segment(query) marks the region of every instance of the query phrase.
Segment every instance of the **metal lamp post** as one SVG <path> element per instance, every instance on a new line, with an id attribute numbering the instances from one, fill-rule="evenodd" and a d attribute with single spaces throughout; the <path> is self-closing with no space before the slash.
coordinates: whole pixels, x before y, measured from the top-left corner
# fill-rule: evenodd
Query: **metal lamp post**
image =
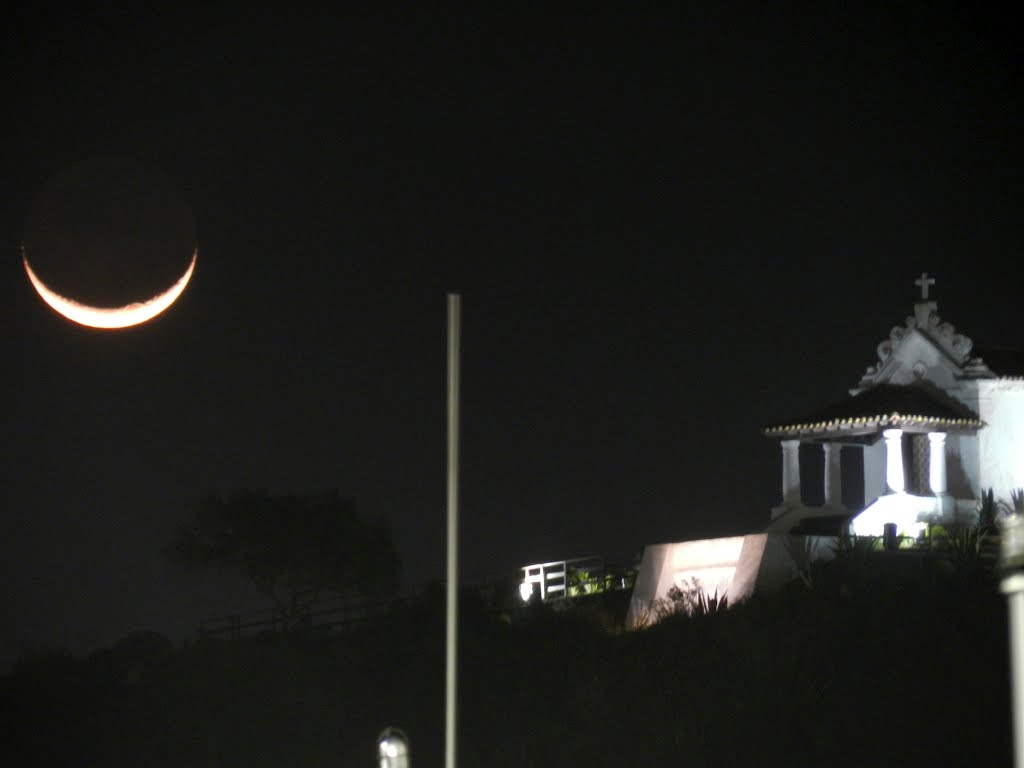
<path id="1" fill-rule="evenodd" d="M 1007 516 L 1002 522 L 1002 533 L 1000 559 L 1001 576 L 1000 590 L 1007 597 L 1009 630 L 1013 719 L 1013 732 L 1015 768 L 1024 768 L 1024 515 L 1018 513 Z"/>
<path id="2" fill-rule="evenodd" d="M 456 768 L 456 751 L 458 587 L 458 533 L 459 403 L 461 303 L 459 293 L 449 293 L 447 297 L 447 479 L 446 487 L 447 505 L 447 564 L 445 741 L 445 768 Z M 401 731 L 392 728 L 384 731 L 378 739 L 378 755 L 380 768 L 409 768 L 408 742 Z"/>
<path id="3" fill-rule="evenodd" d="M 445 768 L 456 768 L 457 659 L 458 599 L 458 559 L 459 421 L 461 303 L 459 294 L 449 293 L 447 299 L 448 341 L 447 350 L 447 586 L 446 617 L 446 671 Z"/>

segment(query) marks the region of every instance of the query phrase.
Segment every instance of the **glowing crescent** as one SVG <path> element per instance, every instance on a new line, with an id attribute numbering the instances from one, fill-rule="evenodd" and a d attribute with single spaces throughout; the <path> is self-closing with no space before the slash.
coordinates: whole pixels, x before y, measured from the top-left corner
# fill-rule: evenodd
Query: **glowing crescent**
<path id="1" fill-rule="evenodd" d="M 40 296 L 51 308 L 71 321 L 93 328 L 110 329 L 123 328 L 143 323 L 153 318 L 168 308 L 183 292 L 192 275 L 197 260 L 198 248 L 193 253 L 192 259 L 185 273 L 166 291 L 145 301 L 114 308 L 105 308 L 88 306 L 62 296 L 49 289 L 35 274 L 28 263 L 27 255 L 23 253 L 23 263 L 29 279 Z"/>

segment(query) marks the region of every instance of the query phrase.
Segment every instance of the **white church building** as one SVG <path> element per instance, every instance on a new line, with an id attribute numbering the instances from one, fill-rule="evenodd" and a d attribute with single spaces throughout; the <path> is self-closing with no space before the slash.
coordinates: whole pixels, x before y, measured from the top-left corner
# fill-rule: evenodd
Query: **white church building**
<path id="1" fill-rule="evenodd" d="M 979 346 L 939 316 L 936 302 L 928 296 L 935 281 L 925 273 L 916 282 L 921 295 L 903 324 L 895 326 L 877 348 L 878 358 L 844 399 L 800 417 L 791 418 L 762 430 L 765 436 L 781 443 L 781 498 L 763 532 L 746 536 L 648 546 L 639 569 L 628 619 L 631 624 L 674 586 L 683 588 L 696 582 L 708 592 L 726 593 L 733 602 L 748 596 L 755 588 L 769 588 L 794 576 L 792 536 L 831 538 L 843 534 L 882 536 L 888 524 L 902 536 L 921 537 L 931 524 L 976 523 L 980 496 L 991 488 L 996 499 L 1008 500 L 1015 489 L 1024 488 L 1024 356 L 1014 351 Z"/>

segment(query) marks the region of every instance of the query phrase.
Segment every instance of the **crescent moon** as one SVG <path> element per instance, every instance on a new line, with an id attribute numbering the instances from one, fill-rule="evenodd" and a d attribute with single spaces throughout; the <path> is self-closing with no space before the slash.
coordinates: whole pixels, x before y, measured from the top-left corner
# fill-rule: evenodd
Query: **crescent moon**
<path id="1" fill-rule="evenodd" d="M 184 274 L 167 290 L 148 300 L 113 308 L 94 307 L 77 302 L 72 299 L 64 297 L 48 288 L 31 269 L 26 255 L 23 251 L 23 263 L 30 282 L 43 300 L 54 310 L 69 320 L 88 327 L 104 329 L 113 329 L 124 328 L 140 324 L 152 319 L 164 311 L 174 303 L 184 290 L 192 275 L 197 261 L 198 249 L 195 249 L 190 263 Z"/>

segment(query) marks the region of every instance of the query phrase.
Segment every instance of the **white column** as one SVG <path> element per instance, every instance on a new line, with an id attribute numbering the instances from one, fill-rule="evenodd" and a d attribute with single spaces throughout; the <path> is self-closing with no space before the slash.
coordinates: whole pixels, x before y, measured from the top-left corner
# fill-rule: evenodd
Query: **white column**
<path id="1" fill-rule="evenodd" d="M 886 480 L 888 488 L 892 493 L 900 493 L 904 491 L 905 487 L 901 429 L 889 429 L 882 432 L 885 439 L 887 460 L 886 467 Z"/>
<path id="2" fill-rule="evenodd" d="M 802 506 L 800 479 L 799 450 L 800 440 L 782 440 L 781 444 L 783 452 L 782 475 L 783 506 Z"/>
<path id="3" fill-rule="evenodd" d="M 841 453 L 842 445 L 838 443 L 823 443 L 824 457 L 824 501 L 826 506 L 842 506 L 841 467 Z"/>
<path id="4" fill-rule="evenodd" d="M 933 432 L 928 434 L 930 452 L 929 457 L 929 486 L 934 495 L 943 495 L 947 493 L 947 481 L 945 448 L 946 432 Z"/>

